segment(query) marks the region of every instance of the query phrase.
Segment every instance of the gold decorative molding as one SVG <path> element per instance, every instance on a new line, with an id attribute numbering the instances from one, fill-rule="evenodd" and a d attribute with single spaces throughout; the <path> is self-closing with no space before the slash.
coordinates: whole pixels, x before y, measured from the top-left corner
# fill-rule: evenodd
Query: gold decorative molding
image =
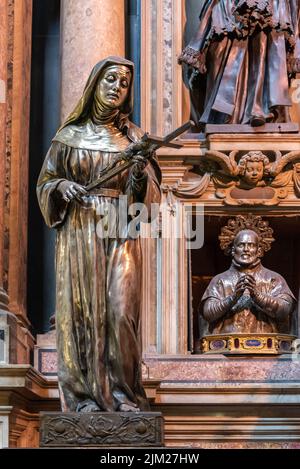
<path id="1" fill-rule="evenodd" d="M 293 342 L 296 338 L 296 336 L 285 334 L 271 333 L 251 334 L 233 333 L 231 334 L 225 334 L 207 335 L 202 338 L 202 352 L 208 354 L 227 354 L 242 355 L 246 354 L 257 355 L 270 355 L 289 354 L 293 352 Z"/>

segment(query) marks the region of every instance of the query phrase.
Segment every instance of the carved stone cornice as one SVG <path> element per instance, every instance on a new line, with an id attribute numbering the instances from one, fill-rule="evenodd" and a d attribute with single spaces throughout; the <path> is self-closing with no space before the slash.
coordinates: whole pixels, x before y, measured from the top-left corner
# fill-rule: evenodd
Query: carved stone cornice
<path id="1" fill-rule="evenodd" d="M 291 151 L 300 151 L 300 133 L 289 133 L 281 134 L 277 133 L 245 134 L 236 133 L 234 134 L 212 134 L 207 137 L 207 148 L 210 150 L 214 150 L 226 152 L 229 152 L 233 150 L 246 151 L 256 150 L 265 151 L 276 150 L 288 152 Z"/>
<path id="2" fill-rule="evenodd" d="M 193 166 L 182 161 L 180 166 L 176 156 L 176 162 L 162 162 L 163 182 L 162 189 L 168 196 L 169 203 L 174 205 L 174 197 L 184 200 L 198 200 L 210 204 L 219 201 L 222 205 L 241 206 L 276 206 L 282 203 L 296 205 L 296 201 L 300 196 L 300 150 L 288 152 L 283 152 L 276 150 L 262 152 L 257 150 L 248 152 L 236 150 L 227 153 L 215 150 L 207 150 Z M 261 174 L 255 175 L 253 180 L 247 173 L 248 163 L 255 164 L 261 168 Z"/>
<path id="3" fill-rule="evenodd" d="M 58 398 L 57 382 L 48 380 L 30 365 L 6 365 L 4 366 L 0 366 L 0 396 L 3 390 L 4 390 L 23 395 L 24 397 L 28 397 L 41 399 Z"/>

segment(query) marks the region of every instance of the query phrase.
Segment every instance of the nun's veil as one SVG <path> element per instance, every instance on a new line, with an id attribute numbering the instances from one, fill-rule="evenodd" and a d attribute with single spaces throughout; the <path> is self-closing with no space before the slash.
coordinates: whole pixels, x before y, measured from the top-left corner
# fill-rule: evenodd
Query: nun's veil
<path id="1" fill-rule="evenodd" d="M 134 69 L 134 63 L 124 58 L 114 56 L 110 56 L 95 65 L 91 72 L 81 97 L 72 113 L 68 117 L 59 129 L 53 141 L 58 141 L 77 148 L 77 144 L 79 140 L 85 144 L 82 148 L 91 149 L 98 149 L 97 135 L 86 135 L 86 126 L 92 113 L 92 106 L 95 90 L 98 80 L 102 73 L 107 67 L 116 65 L 125 66 L 131 71 L 131 80 L 129 85 L 128 94 L 126 99 L 120 108 L 120 111 L 115 120 L 115 125 L 133 142 L 138 142 L 144 133 L 141 129 L 130 121 L 129 117 L 133 110 Z M 155 157 L 153 157 L 149 166 L 149 171 L 154 171 L 158 181 L 161 182 L 161 171 Z M 70 126 L 68 132 L 67 126 Z"/>
<path id="2" fill-rule="evenodd" d="M 133 109 L 133 94 L 134 72 L 134 63 L 126 59 L 115 56 L 110 56 L 105 59 L 97 63 L 93 68 L 88 79 L 81 97 L 74 109 L 59 129 L 57 133 L 59 133 L 62 129 L 71 124 L 83 124 L 91 115 L 92 105 L 96 86 L 99 78 L 104 70 L 108 67 L 116 65 L 126 66 L 131 72 L 131 78 L 127 98 L 120 108 L 120 111 L 115 122 L 118 128 L 121 130 L 128 124 L 128 118 Z"/>

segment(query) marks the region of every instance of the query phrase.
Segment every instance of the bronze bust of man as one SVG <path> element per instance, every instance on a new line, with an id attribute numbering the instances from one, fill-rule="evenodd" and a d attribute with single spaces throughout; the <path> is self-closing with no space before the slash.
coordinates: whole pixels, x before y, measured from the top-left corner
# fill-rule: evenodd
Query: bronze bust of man
<path id="1" fill-rule="evenodd" d="M 291 319 L 295 304 L 295 298 L 284 279 L 281 275 L 266 268 L 260 263 L 265 251 L 269 249 L 272 241 L 272 229 L 259 217 L 250 216 L 250 222 L 244 216 L 239 216 L 234 220 L 230 220 L 228 225 L 223 228 L 220 238 L 222 248 L 232 256 L 232 264 L 228 270 L 214 277 L 207 288 L 202 298 L 202 315 L 208 323 L 209 334 L 219 334 L 254 333 L 258 334 L 271 333 L 289 334 L 291 330 Z M 251 229 L 251 220 L 254 224 Z"/>

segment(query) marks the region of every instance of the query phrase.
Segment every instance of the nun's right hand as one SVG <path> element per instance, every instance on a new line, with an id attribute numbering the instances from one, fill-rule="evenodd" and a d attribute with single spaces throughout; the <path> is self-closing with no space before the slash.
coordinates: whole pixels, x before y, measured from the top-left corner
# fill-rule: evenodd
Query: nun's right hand
<path id="1" fill-rule="evenodd" d="M 65 180 L 65 181 L 60 182 L 58 186 L 57 185 L 57 189 L 63 199 L 67 202 L 71 202 L 74 198 L 80 201 L 82 196 L 87 194 L 87 192 L 82 185 L 79 184 L 72 181 Z"/>

